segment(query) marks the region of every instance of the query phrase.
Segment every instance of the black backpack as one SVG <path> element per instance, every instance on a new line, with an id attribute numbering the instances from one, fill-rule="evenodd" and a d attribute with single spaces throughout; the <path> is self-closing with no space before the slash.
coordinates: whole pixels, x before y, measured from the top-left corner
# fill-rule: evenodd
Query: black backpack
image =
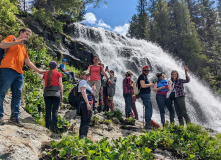
<path id="1" fill-rule="evenodd" d="M 78 109 L 80 100 L 81 98 L 81 94 L 82 93 L 78 92 L 78 88 L 79 84 L 78 82 L 77 86 L 74 87 L 69 94 L 68 98 L 69 102 L 69 104 L 75 108 L 76 109 Z"/>
<path id="2" fill-rule="evenodd" d="M 5 56 L 9 48 L 5 49 L 0 48 L 0 64 L 1 66 L 1 62 Z M 16 41 L 16 37 L 14 37 L 14 41 Z"/>

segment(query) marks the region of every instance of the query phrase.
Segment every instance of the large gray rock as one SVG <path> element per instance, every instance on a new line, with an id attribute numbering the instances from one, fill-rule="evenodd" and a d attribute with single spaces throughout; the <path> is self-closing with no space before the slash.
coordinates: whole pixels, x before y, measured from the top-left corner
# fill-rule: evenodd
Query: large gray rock
<path id="1" fill-rule="evenodd" d="M 4 113 L 5 111 L 4 119 L 6 123 L 4 126 L 0 126 L 0 159 L 13 160 L 31 160 L 29 159 L 36 160 L 38 159 L 42 143 L 44 142 L 48 142 L 52 139 L 49 136 L 49 131 L 44 127 L 37 124 L 33 118 L 21 108 L 21 112 L 20 117 L 24 125 L 24 127 L 20 127 L 13 125 L 9 125 L 7 122 L 10 117 L 11 112 L 10 109 L 10 104 L 11 100 L 10 96 L 6 96 L 4 104 Z"/>

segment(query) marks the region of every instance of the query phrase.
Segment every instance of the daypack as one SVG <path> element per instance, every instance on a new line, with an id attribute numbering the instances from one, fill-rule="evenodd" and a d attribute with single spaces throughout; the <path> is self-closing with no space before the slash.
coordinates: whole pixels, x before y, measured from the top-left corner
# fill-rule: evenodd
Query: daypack
<path id="1" fill-rule="evenodd" d="M 137 95 L 140 93 L 140 89 L 138 87 L 138 80 L 134 83 L 133 88 L 134 94 Z"/>
<path id="2" fill-rule="evenodd" d="M 69 104 L 75 108 L 76 109 L 78 109 L 81 96 L 81 94 L 82 93 L 78 92 L 78 88 L 79 84 L 78 82 L 77 86 L 74 87 L 69 94 L 68 98 L 69 102 Z"/>
<path id="3" fill-rule="evenodd" d="M 0 64 L 1 66 L 1 62 L 5 56 L 9 48 L 5 49 L 0 48 Z M 16 37 L 14 37 L 14 41 L 16 41 Z"/>
<path id="4" fill-rule="evenodd" d="M 139 89 L 138 86 L 138 81 L 139 77 L 135 82 L 133 86 L 133 90 L 135 95 L 138 95 L 140 93 L 141 85 Z M 146 81 L 145 75 L 144 78 Z"/>
<path id="5" fill-rule="evenodd" d="M 112 84 L 108 83 L 107 90 L 108 95 L 109 97 L 113 97 L 115 95 L 116 81 L 115 80 L 111 80 L 112 82 Z"/>

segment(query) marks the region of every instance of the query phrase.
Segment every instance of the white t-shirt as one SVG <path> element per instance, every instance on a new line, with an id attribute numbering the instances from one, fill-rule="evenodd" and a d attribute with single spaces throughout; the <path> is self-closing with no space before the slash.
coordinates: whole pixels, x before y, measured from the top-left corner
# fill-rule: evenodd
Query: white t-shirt
<path id="1" fill-rule="evenodd" d="M 86 80 L 82 80 L 79 82 L 78 91 L 79 92 L 81 92 L 81 87 L 86 87 L 86 90 L 89 90 L 92 94 L 92 89 L 89 85 Z"/>

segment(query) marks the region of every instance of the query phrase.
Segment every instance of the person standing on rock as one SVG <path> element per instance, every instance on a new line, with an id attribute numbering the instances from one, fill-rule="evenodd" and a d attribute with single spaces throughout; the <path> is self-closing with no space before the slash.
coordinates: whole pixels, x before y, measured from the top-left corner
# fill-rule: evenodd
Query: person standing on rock
<path id="1" fill-rule="evenodd" d="M 107 93 L 108 91 L 108 105 L 112 112 L 113 110 L 114 112 L 115 106 L 115 104 L 113 100 L 114 94 L 115 96 L 116 84 L 117 79 L 118 78 L 114 77 L 114 70 L 109 71 L 108 69 L 109 76 L 110 74 L 110 79 L 111 83 L 108 84 Z"/>
<path id="2" fill-rule="evenodd" d="M 63 101 L 63 90 L 62 77 L 63 77 L 61 73 L 57 71 L 58 66 L 57 62 L 53 61 L 52 60 L 49 64 L 50 70 L 45 73 L 43 77 L 43 81 L 44 99 L 46 107 L 46 112 L 45 117 L 46 127 L 56 134 L 57 131 L 58 111 L 60 105 L 60 101 Z M 52 114 L 52 119 L 51 117 Z"/>
<path id="3" fill-rule="evenodd" d="M 145 105 L 145 120 L 146 124 L 145 125 L 145 129 L 152 129 L 151 123 L 149 122 L 151 122 L 152 112 L 152 105 L 150 97 L 151 97 L 151 87 L 152 87 L 155 85 L 149 81 L 147 75 L 148 75 L 150 70 L 149 67 L 150 66 L 144 65 L 142 68 L 142 73 L 139 77 L 137 82 L 138 84 L 138 88 L 140 88 L 140 93 L 138 95 L 141 99 L 143 102 L 144 107 Z"/>
<path id="4" fill-rule="evenodd" d="M 28 28 L 24 28 L 19 31 L 19 35 L 16 39 L 14 35 L 10 35 L 3 40 L 0 44 L 0 48 L 7 49 L 8 49 L 7 52 L 0 65 L 0 125 L 3 125 L 5 123 L 3 119 L 3 103 L 5 96 L 5 95 L 9 88 L 11 88 L 12 93 L 11 110 L 11 116 L 9 122 L 16 125 L 21 126 L 23 126 L 19 119 L 20 109 L 22 91 L 24 80 L 23 74 L 23 70 L 22 70 L 24 62 L 33 70 L 41 74 L 45 73 L 46 71 L 37 68 L 30 60 L 28 56 L 28 52 L 24 44 L 24 42 L 28 40 L 32 34 L 32 30 Z"/>
<path id="5" fill-rule="evenodd" d="M 62 64 L 60 64 L 59 69 L 63 72 L 68 76 L 68 80 L 70 84 L 71 82 L 71 75 L 73 79 L 73 83 L 76 84 L 78 82 L 75 76 L 75 73 L 73 71 L 69 71 L 69 69 L 66 69 L 65 65 L 67 64 L 67 59 L 63 59 L 62 62 Z"/>
<path id="6" fill-rule="evenodd" d="M 174 111 L 171 100 L 165 96 L 171 87 L 170 83 L 165 79 L 165 75 L 162 73 L 157 73 L 157 75 L 156 75 L 158 79 L 154 86 L 154 89 L 153 89 L 156 93 L 156 100 L 158 105 L 159 111 L 160 109 L 161 122 L 164 127 L 165 123 L 165 108 L 166 106 L 170 114 L 170 122 L 171 124 L 174 123 Z"/>
<path id="7" fill-rule="evenodd" d="M 95 92 L 95 91 L 88 83 L 89 80 L 91 75 L 89 71 L 87 70 L 82 72 L 81 81 L 79 82 L 78 91 L 82 95 L 79 97 L 81 97 L 79 105 L 81 117 L 81 122 L 79 131 L 79 135 L 80 139 L 87 137 L 88 131 L 90 124 L 92 116 L 92 111 L 95 103 L 94 102 L 93 92 Z"/>
<path id="8" fill-rule="evenodd" d="M 90 65 L 87 70 L 91 73 L 91 76 L 89 81 L 88 82 L 88 83 L 91 87 L 94 86 L 96 87 L 96 90 L 95 97 L 98 102 L 99 96 L 99 93 L 101 85 L 100 73 L 101 73 L 107 78 L 110 83 L 111 83 L 110 79 L 106 73 L 105 74 L 104 67 L 100 65 L 99 64 L 99 56 L 97 55 L 96 54 L 93 58 L 93 65 Z M 95 104 L 94 111 L 96 113 L 97 113 L 97 109 L 98 103 L 97 101 Z"/>
<path id="9" fill-rule="evenodd" d="M 125 100 L 125 110 L 126 118 L 129 118 L 131 114 L 131 109 L 133 105 L 133 101 L 132 98 L 134 93 L 133 88 L 133 82 L 131 78 L 132 78 L 133 74 L 133 72 L 129 70 L 129 71 L 126 72 L 125 77 L 123 81 L 123 96 Z"/>
<path id="10" fill-rule="evenodd" d="M 178 72 L 175 70 L 174 69 L 171 73 L 172 88 L 172 92 L 171 92 L 169 97 L 173 100 L 174 100 L 174 104 L 176 112 L 178 117 L 179 123 L 180 125 L 184 125 L 183 117 L 185 119 L 186 123 L 191 123 L 190 119 L 187 113 L 185 101 L 185 95 L 184 88 L 183 84 L 185 83 L 189 83 L 190 81 L 190 79 L 187 72 L 188 72 L 188 68 L 186 66 L 184 67 L 185 71 L 186 79 L 180 79 L 179 76 Z"/>

